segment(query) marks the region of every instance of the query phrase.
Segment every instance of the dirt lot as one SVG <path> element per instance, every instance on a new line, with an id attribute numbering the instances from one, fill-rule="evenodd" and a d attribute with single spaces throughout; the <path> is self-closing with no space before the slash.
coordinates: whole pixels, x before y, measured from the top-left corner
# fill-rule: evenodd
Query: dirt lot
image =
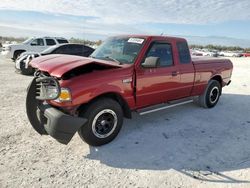
<path id="1" fill-rule="evenodd" d="M 60 144 L 48 136 L 40 136 L 31 128 L 25 113 L 25 102 L 26 88 L 32 77 L 23 76 L 15 73 L 13 62 L 0 57 L 0 90 L 1 100 L 0 107 L 1 111 L 0 116 L 0 187 L 172 187 L 250 187 L 250 73 L 250 58 L 244 58 L 232 59 L 235 67 L 231 85 L 225 88 L 220 101 L 215 108 L 207 110 L 191 104 L 143 116 L 133 115 L 134 119 L 125 121 L 123 128 L 116 140 L 109 144 L 102 147 L 90 147 L 81 141 L 77 133 L 68 146 Z"/>

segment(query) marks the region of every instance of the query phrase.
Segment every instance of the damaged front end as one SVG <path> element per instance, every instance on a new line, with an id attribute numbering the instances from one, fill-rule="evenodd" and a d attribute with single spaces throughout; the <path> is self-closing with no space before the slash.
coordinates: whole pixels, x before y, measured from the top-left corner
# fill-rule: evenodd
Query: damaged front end
<path id="1" fill-rule="evenodd" d="M 58 109 L 50 105 L 45 101 L 50 100 L 57 100 L 61 92 L 61 89 L 57 79 L 45 75 L 40 72 L 35 74 L 35 77 L 30 84 L 27 91 L 26 104 L 26 110 L 28 118 L 32 126 L 39 134 L 44 135 L 49 135 L 51 136 L 61 143 L 68 144 L 69 142 L 80 127 L 86 123 L 87 119 L 77 117 L 69 115 L 64 113 Z"/>

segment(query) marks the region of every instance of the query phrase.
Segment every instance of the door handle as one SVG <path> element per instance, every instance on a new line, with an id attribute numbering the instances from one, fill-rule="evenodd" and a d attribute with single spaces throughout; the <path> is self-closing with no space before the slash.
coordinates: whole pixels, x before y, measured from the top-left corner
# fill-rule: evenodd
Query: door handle
<path id="1" fill-rule="evenodd" d="M 180 73 L 177 71 L 173 71 L 172 74 L 172 76 L 176 76 Z"/>

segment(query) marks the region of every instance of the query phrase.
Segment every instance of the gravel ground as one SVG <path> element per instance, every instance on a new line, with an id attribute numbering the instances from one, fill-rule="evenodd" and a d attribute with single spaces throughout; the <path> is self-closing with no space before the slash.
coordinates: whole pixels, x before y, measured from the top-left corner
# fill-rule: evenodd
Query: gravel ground
<path id="1" fill-rule="evenodd" d="M 118 137 L 110 144 L 100 147 L 90 147 L 81 141 L 77 133 L 71 142 L 66 146 L 59 143 L 47 136 L 41 136 L 32 129 L 26 117 L 25 106 L 26 88 L 32 77 L 23 76 L 15 73 L 13 62 L 0 57 L 0 82 L 1 88 L 0 93 L 1 97 L 0 110 L 0 187 L 172 187 L 246 187 L 250 187 L 250 73 L 250 58 L 239 58 L 232 59 L 235 67 L 231 85 L 225 88 L 220 101 L 216 107 L 208 110 L 190 104 L 143 116 L 133 115 L 133 120 L 126 120 Z"/>

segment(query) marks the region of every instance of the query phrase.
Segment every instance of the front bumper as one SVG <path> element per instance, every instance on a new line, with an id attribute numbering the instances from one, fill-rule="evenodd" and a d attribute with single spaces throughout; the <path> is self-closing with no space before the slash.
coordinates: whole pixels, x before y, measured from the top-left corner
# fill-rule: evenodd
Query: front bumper
<path id="1" fill-rule="evenodd" d="M 28 118 L 32 126 L 39 134 L 44 135 L 49 135 L 51 136 L 61 143 L 66 144 L 68 144 L 74 135 L 88 120 L 84 118 L 76 117 L 66 114 L 59 110 L 53 107 L 48 104 L 45 104 L 41 101 L 36 98 L 36 79 L 35 77 L 27 89 L 26 106 L 26 110 Z"/>
<path id="2" fill-rule="evenodd" d="M 46 132 L 51 136 L 61 143 L 66 144 L 68 144 L 74 135 L 80 128 L 82 126 L 88 121 L 86 120 L 88 119 L 71 116 L 62 112 L 59 110 L 47 104 L 47 105 L 40 106 L 37 112 L 40 122 L 41 120 L 41 125 L 43 125 Z"/>

